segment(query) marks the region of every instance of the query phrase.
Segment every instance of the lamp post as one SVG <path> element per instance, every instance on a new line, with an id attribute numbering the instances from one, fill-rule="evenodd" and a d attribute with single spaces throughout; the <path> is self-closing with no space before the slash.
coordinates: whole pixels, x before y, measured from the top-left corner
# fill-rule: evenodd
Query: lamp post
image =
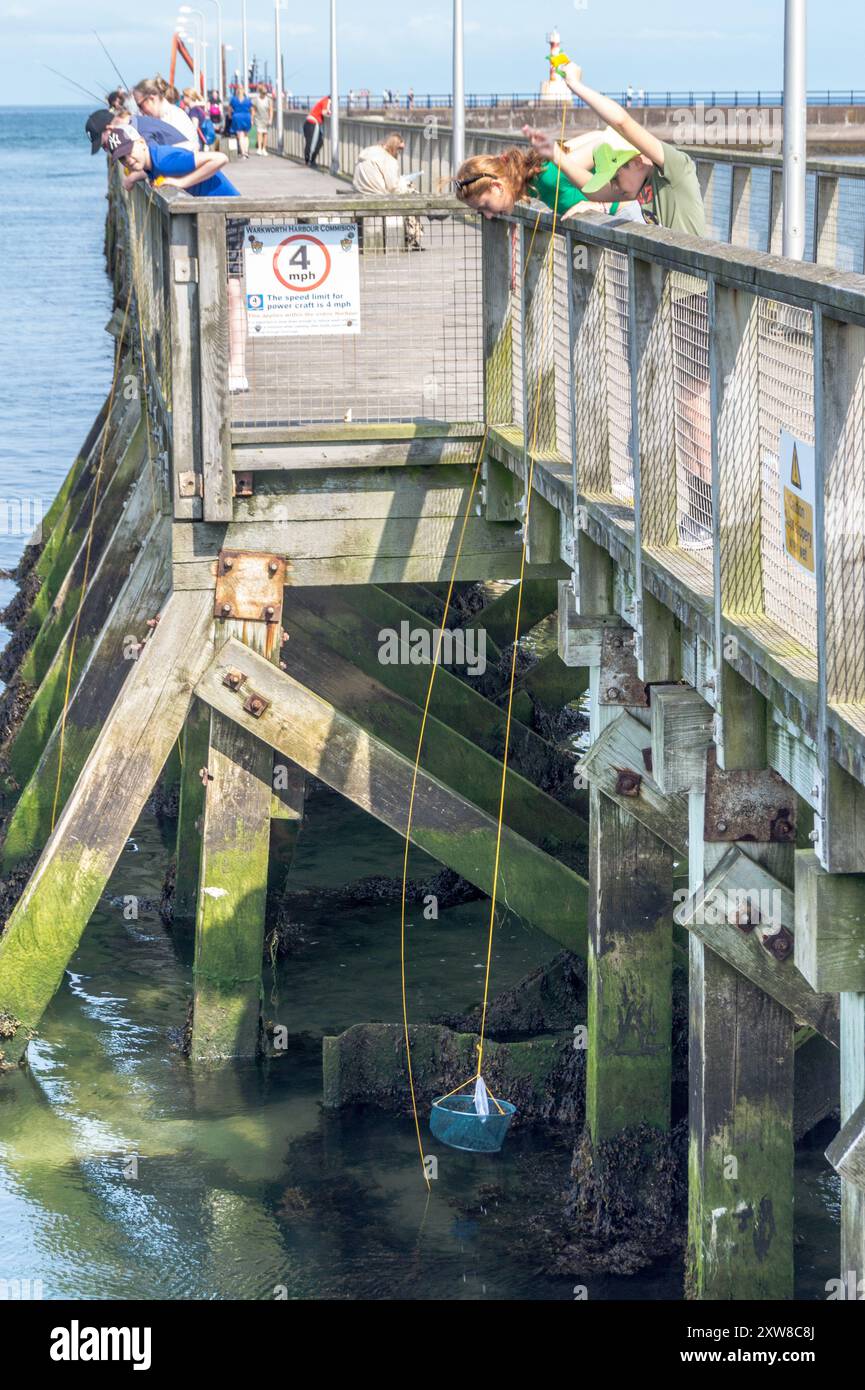
<path id="1" fill-rule="evenodd" d="M 454 0 L 453 15 L 453 87 L 452 154 L 452 171 L 454 175 L 464 160 L 465 144 L 465 113 L 463 0 Z"/>
<path id="2" fill-rule="evenodd" d="M 336 0 L 331 0 L 330 7 L 330 85 L 331 107 L 330 124 L 331 146 L 331 160 L 330 171 L 333 176 L 338 176 L 340 163 L 339 141 L 340 131 L 340 114 L 338 76 L 337 35 Z"/>
<path id="3" fill-rule="evenodd" d="M 806 178 L 807 173 L 806 146 L 807 95 L 806 90 L 806 0 L 785 0 L 783 138 L 783 219 L 782 252 L 785 257 L 800 259 L 804 258 L 805 240 Z"/>
<path id="4" fill-rule="evenodd" d="M 247 26 L 247 0 L 242 0 L 242 53 L 243 67 L 242 84 L 245 89 L 249 81 L 248 33 Z"/>
<path id="5" fill-rule="evenodd" d="M 280 17 L 281 0 L 275 0 L 275 68 L 274 89 L 276 112 L 276 141 L 278 153 L 282 154 L 283 144 L 283 124 L 282 79 L 281 42 Z"/>
<path id="6" fill-rule="evenodd" d="M 182 18 L 179 18 L 176 27 L 178 37 L 191 45 L 192 52 L 193 74 L 193 83 L 197 80 L 196 74 L 200 71 L 200 62 L 199 43 L 197 29 L 193 28 L 192 33 L 189 33 L 183 23 Z"/>
<path id="7" fill-rule="evenodd" d="M 218 14 L 217 23 L 217 83 L 220 100 L 224 100 L 223 50 L 222 23 L 222 7 L 221 0 L 210 0 L 216 5 Z"/>
<path id="8" fill-rule="evenodd" d="M 181 5 L 178 12 L 182 15 L 195 15 L 201 24 L 201 48 L 202 52 L 201 67 L 201 80 L 205 90 L 207 87 L 206 64 L 206 21 L 204 13 L 199 9 L 185 5 Z M 198 74 L 196 74 L 196 84 L 198 79 Z"/>

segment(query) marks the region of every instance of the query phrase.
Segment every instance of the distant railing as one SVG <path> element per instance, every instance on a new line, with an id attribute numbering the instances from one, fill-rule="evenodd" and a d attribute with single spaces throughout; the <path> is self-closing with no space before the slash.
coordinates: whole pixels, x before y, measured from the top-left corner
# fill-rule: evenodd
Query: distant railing
<path id="1" fill-rule="evenodd" d="M 716 149 L 689 147 L 696 162 L 707 213 L 707 233 L 713 240 L 780 255 L 782 234 L 782 178 L 780 157 L 742 148 Z M 840 160 L 821 159 L 808 161 L 805 259 L 844 270 L 865 270 L 865 167 Z M 405 172 L 420 171 L 422 176 L 413 186 L 427 195 L 441 190 L 453 172 L 451 163 L 452 129 L 432 117 L 429 124 L 345 118 L 340 122 L 340 172 L 350 178 L 361 150 L 396 129 L 407 145 L 401 159 Z M 525 143 L 521 134 L 467 129 L 465 147 L 467 157 Z M 283 150 L 289 157 L 300 159 L 303 154 L 303 116 L 289 114 L 285 120 Z M 326 122 L 319 164 L 328 169 L 332 158 L 331 132 Z"/>
<path id="2" fill-rule="evenodd" d="M 606 93 L 621 104 L 636 107 L 668 107 L 691 106 L 701 102 L 707 106 L 749 106 L 766 107 L 783 105 L 783 92 L 770 90 L 671 90 L 646 92 L 622 90 Z M 452 93 L 420 94 L 394 93 L 392 100 L 381 93 L 354 93 L 350 98 L 347 94 L 340 97 L 340 108 L 350 112 L 435 109 L 451 109 Z M 536 91 L 528 93 L 467 94 L 465 100 L 467 109 L 507 109 L 550 105 L 550 100 Z M 865 106 L 865 90 L 815 90 L 807 93 L 808 106 Z M 293 95 L 285 99 L 287 110 L 309 110 L 320 97 L 320 93 L 306 96 Z M 577 100 L 568 95 L 568 102 Z"/>

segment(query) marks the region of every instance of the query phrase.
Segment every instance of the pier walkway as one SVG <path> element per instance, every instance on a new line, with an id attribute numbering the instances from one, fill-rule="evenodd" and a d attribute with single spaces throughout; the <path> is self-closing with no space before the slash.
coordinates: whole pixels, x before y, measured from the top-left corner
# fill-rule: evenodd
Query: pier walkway
<path id="1" fill-rule="evenodd" d="M 336 189 L 329 177 L 254 158 L 237 171 L 241 199 L 200 200 L 111 186 L 108 249 L 117 295 L 118 374 L 111 399 L 48 518 L 33 620 L 41 625 L 23 668 L 33 699 L 11 755 L 16 790 L 3 849 L 5 872 L 36 866 L 0 940 L 0 1014 L 6 1063 L 22 1057 L 148 794 L 183 739 L 176 909 L 197 922 L 192 1055 L 197 1062 L 253 1053 L 260 1047 L 261 966 L 268 863 L 290 863 L 307 774 L 317 777 L 404 834 L 428 672 L 410 662 L 381 662 L 382 631 L 434 626 L 448 581 L 521 580 L 474 619 L 501 648 L 555 613 L 558 673 L 590 691 L 590 743 L 578 761 L 519 713 L 512 724 L 500 860 L 496 857 L 498 793 L 506 739 L 502 692 L 444 668 L 438 673 L 418 779 L 411 839 L 489 894 L 498 862 L 501 899 L 588 963 L 588 1013 L 579 1173 L 608 1212 L 615 1192 L 648 1203 L 651 1175 L 670 1160 L 673 965 L 687 966 L 690 1022 L 688 1288 L 692 1298 L 792 1297 L 794 1100 L 809 1067 L 828 1078 L 842 1127 L 828 1154 L 842 1179 L 842 1271 L 865 1278 L 865 277 L 844 248 L 862 179 L 813 171 L 813 265 L 772 254 L 779 207 L 774 167 L 702 156 L 710 217 L 726 219 L 725 235 L 705 240 L 588 215 L 561 223 L 527 208 L 487 223 L 434 193 L 387 202 Z M 292 276 L 345 276 L 345 291 L 298 333 L 291 294 L 285 319 L 267 319 L 259 285 Z M 245 221 L 243 266 L 226 255 L 227 219 Z M 413 255 L 405 239 L 404 215 L 420 219 L 426 251 Z M 644 1158 L 639 1181 L 621 1154 Z"/>

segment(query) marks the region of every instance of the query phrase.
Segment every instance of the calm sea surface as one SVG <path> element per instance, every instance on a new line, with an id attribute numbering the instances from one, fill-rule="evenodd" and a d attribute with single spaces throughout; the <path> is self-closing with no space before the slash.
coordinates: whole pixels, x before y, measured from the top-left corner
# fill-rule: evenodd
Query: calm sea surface
<path id="1" fill-rule="evenodd" d="M 170 1041 L 184 1022 L 191 984 L 189 943 L 172 941 L 154 910 L 171 850 L 169 831 L 145 815 L 130 840 L 32 1049 L 30 1069 L 0 1080 L 0 1281 L 27 1280 L 47 1298 L 291 1298 L 571 1299 L 575 1282 L 587 1285 L 590 1298 L 662 1299 L 680 1297 L 681 1270 L 669 1265 L 627 1280 L 580 1273 L 558 1279 L 540 1277 L 518 1250 L 521 1230 L 540 1205 L 531 1173 L 542 1162 L 551 1176 L 542 1202 L 553 1208 L 568 1154 L 518 1132 L 495 1159 L 443 1151 L 431 1202 L 425 1202 L 411 1122 L 375 1113 L 323 1114 L 320 1108 L 321 1038 L 359 1021 L 399 1019 L 398 915 L 392 907 L 348 909 L 303 919 L 304 944 L 291 960 L 266 976 L 267 1016 L 287 1026 L 292 1045 L 281 1061 L 194 1072 Z M 5 250 L 0 345 L 0 499 L 29 509 L 48 506 L 109 388 L 112 352 L 104 327 L 112 310 L 102 256 L 105 166 L 88 154 L 82 109 L 0 113 L 0 229 Z M 413 927 L 410 981 L 413 1020 L 469 1007 L 479 999 L 487 907 L 479 902 Z M 311 797 L 295 868 L 297 886 L 328 888 L 368 874 L 400 874 L 400 840 L 331 793 Z M 825 1279 L 837 1273 L 837 1185 L 816 1143 L 799 1156 L 799 1296 L 820 1298 Z M 505 988 L 553 954 L 547 939 L 510 920 L 498 935 L 494 989 Z M 30 528 L 8 524 L 0 534 L 0 567 L 14 567 Z M 138 919 L 124 919 L 123 899 L 139 898 Z M 435 866 L 416 853 L 410 871 L 418 877 Z"/>

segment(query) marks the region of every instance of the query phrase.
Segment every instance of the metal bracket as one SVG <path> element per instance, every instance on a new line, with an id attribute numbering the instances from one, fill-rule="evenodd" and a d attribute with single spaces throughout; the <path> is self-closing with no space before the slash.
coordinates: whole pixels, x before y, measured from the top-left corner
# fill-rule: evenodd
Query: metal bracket
<path id="1" fill-rule="evenodd" d="M 638 678 L 635 642 L 636 632 L 620 627 L 605 627 L 602 633 L 599 690 L 599 704 L 603 706 L 649 706 L 649 695 L 646 685 Z"/>
<path id="2" fill-rule="evenodd" d="M 715 747 L 710 747 L 707 754 L 704 838 L 710 843 L 741 841 L 796 843 L 796 795 L 780 775 L 771 769 L 723 771 L 717 767 Z"/>
<path id="3" fill-rule="evenodd" d="M 277 623 L 281 621 L 286 562 L 283 557 L 264 553 L 229 550 L 222 550 L 218 557 L 214 612 L 216 617 Z"/>
<path id="4" fill-rule="evenodd" d="M 174 256 L 173 261 L 173 276 L 175 283 L 198 283 L 198 263 L 197 258 L 181 256 Z"/>
<path id="5" fill-rule="evenodd" d="M 251 497 L 253 494 L 253 472 L 238 472 L 233 474 L 233 495 L 236 497 Z"/>
<path id="6" fill-rule="evenodd" d="M 179 498 L 203 496 L 203 475 L 190 470 L 177 473 L 178 491 Z"/>

